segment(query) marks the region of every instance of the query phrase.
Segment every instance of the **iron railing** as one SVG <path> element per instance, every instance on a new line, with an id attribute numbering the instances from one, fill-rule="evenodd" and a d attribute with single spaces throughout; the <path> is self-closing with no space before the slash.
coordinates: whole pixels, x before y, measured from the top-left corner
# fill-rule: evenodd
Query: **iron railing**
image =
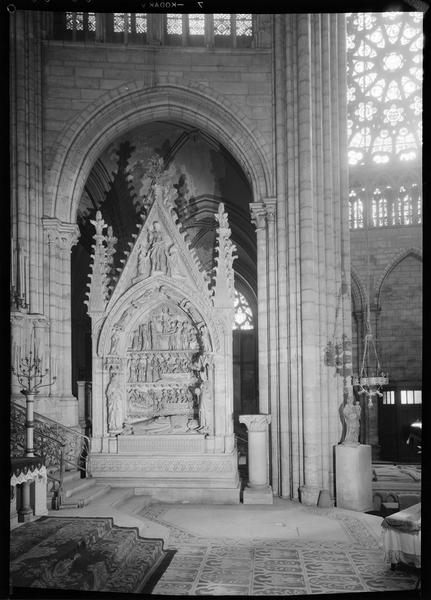
<path id="1" fill-rule="evenodd" d="M 34 448 L 35 454 L 43 458 L 47 471 L 47 475 L 51 485 L 52 503 L 53 508 L 59 509 L 62 502 L 64 475 L 66 470 L 78 470 L 86 477 L 91 477 L 90 458 L 90 441 L 89 437 L 38 413 L 34 413 Z M 11 456 L 15 457 L 24 455 L 26 433 L 26 409 L 17 403 L 12 401 L 11 406 Z"/>

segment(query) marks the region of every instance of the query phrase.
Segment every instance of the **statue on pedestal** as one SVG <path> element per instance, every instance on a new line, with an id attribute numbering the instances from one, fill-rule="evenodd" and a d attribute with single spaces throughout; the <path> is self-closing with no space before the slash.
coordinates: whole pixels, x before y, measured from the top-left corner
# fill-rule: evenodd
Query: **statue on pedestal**
<path id="1" fill-rule="evenodd" d="M 346 403 L 343 409 L 343 414 L 346 425 L 346 432 L 343 444 L 348 445 L 359 445 L 360 418 L 361 410 L 360 404 L 358 402 L 354 402 L 352 393 L 349 393 Z"/>

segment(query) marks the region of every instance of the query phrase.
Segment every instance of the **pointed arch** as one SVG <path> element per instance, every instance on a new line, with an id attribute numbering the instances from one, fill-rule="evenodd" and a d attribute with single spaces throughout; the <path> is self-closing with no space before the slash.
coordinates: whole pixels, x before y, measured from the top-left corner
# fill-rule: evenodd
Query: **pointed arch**
<path id="1" fill-rule="evenodd" d="M 255 201 L 271 195 L 272 176 L 269 166 L 270 147 L 268 142 L 240 109 L 212 88 L 193 82 L 186 83 L 178 78 L 171 78 L 169 82 L 161 85 L 149 86 L 139 82 L 128 83 L 111 90 L 93 103 L 76 119 L 57 141 L 58 150 L 48 175 L 47 190 L 47 202 L 44 212 L 66 222 L 75 222 L 78 205 L 87 178 L 98 157 L 106 146 L 124 132 L 146 122 L 164 119 L 197 127 L 211 136 L 231 153 L 240 165 L 251 185 Z"/>
<path id="2" fill-rule="evenodd" d="M 380 298 L 381 292 L 384 282 L 391 272 L 407 257 L 411 256 L 422 262 L 423 258 L 422 251 L 417 248 L 410 248 L 399 251 L 388 264 L 380 278 L 376 281 L 375 292 L 376 303 L 379 307 L 380 302 Z"/>
<path id="3" fill-rule="evenodd" d="M 351 265 L 350 269 L 351 275 L 351 285 L 352 307 L 353 310 L 362 310 L 365 308 L 367 299 L 367 292 L 365 287 L 357 270 Z"/>

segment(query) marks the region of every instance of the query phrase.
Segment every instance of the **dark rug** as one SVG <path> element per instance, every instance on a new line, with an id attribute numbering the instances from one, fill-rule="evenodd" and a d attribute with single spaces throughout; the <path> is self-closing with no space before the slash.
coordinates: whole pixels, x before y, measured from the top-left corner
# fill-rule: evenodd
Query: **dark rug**
<path id="1" fill-rule="evenodd" d="M 113 524 L 113 519 L 102 517 L 42 517 L 36 521 L 25 524 L 11 531 L 10 546 L 10 577 L 12 590 L 27 589 L 51 589 L 93 592 L 150 593 L 167 568 L 175 552 L 163 550 L 163 540 L 140 537 L 137 527 L 119 527 Z"/>

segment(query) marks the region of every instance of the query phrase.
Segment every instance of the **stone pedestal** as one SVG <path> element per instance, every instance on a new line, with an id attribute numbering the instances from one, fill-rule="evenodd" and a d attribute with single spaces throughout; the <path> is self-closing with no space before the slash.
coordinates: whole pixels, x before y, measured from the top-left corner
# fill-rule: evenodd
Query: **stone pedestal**
<path id="1" fill-rule="evenodd" d="M 372 473 L 371 446 L 367 445 L 353 445 L 341 444 L 336 447 L 336 507 L 341 508 L 365 512 L 373 509 L 372 494 Z"/>
<path id="2" fill-rule="evenodd" d="M 268 462 L 267 458 L 268 452 L 268 425 L 271 421 L 271 415 L 263 414 L 256 415 L 241 415 L 239 418 L 240 423 L 244 423 L 248 429 L 248 462 L 249 482 L 244 490 L 243 499 L 243 504 L 273 504 L 273 498 L 272 489 L 269 483 Z"/>

